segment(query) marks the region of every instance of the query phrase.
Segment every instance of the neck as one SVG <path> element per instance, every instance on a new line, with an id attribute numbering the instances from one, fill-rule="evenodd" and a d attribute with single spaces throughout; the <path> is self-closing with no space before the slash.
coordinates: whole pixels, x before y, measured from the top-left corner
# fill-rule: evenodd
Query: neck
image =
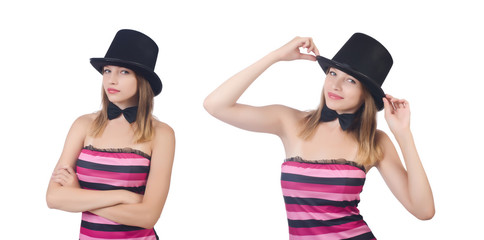
<path id="1" fill-rule="evenodd" d="M 123 110 L 127 108 L 137 106 L 137 103 L 126 101 L 122 102 L 111 102 L 114 104 L 118 107 Z"/>
<path id="2" fill-rule="evenodd" d="M 332 110 L 336 111 L 336 113 L 341 114 L 339 115 L 344 114 L 356 114 L 361 108 L 362 110 L 362 105 L 359 106 L 351 109 L 333 109 L 328 106 L 327 107 Z"/>

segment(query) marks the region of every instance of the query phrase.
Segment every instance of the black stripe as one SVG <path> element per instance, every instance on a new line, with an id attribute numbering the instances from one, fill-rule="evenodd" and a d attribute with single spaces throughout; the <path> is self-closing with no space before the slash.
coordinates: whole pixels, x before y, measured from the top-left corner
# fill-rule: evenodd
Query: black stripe
<path id="1" fill-rule="evenodd" d="M 365 183 L 365 178 L 323 178 L 306 176 L 297 174 L 283 173 L 281 175 L 281 180 L 285 181 L 296 182 L 305 183 L 318 184 L 333 185 L 354 186 L 361 186 Z"/>
<path id="2" fill-rule="evenodd" d="M 306 183 L 317 184 L 334 185 L 355 186 L 361 186 L 365 183 L 365 178 L 346 178 L 348 177 L 340 178 L 325 178 L 306 176 L 297 174 L 283 173 L 281 175 L 281 180 L 295 182 Z"/>
<path id="3" fill-rule="evenodd" d="M 79 183 L 82 188 L 92 189 L 97 190 L 119 190 L 119 189 L 131 191 L 132 192 L 141 194 L 145 192 L 145 190 L 146 186 L 134 187 L 127 187 L 108 185 L 109 184 L 94 183 L 82 181 L 79 180 Z"/>
<path id="4" fill-rule="evenodd" d="M 296 204 L 300 205 L 319 206 L 329 206 L 342 207 L 346 207 L 350 206 L 357 207 L 359 202 L 359 200 L 347 201 L 333 201 L 324 199 L 312 198 L 304 198 L 292 197 L 284 196 L 284 200 L 286 204 Z"/>
<path id="5" fill-rule="evenodd" d="M 371 233 L 373 232 L 368 232 L 354 237 L 343 239 L 344 240 L 369 240 L 376 239 L 375 236 Z"/>
<path id="6" fill-rule="evenodd" d="M 357 221 L 362 220 L 362 216 L 360 215 L 350 215 L 352 216 L 348 216 L 336 219 L 328 220 L 325 221 L 321 220 L 292 220 L 288 219 L 289 226 L 293 228 L 306 228 L 321 227 L 325 227 L 339 225 Z"/>
<path id="7" fill-rule="evenodd" d="M 89 169 L 96 170 L 112 172 L 127 173 L 148 173 L 150 168 L 149 166 L 119 166 L 107 165 L 95 163 L 90 162 L 79 159 L 78 158 L 77 165 L 77 166 Z"/>
<path id="8" fill-rule="evenodd" d="M 111 232 L 126 231 L 130 231 L 143 230 L 144 228 L 134 226 L 120 225 L 101 224 L 97 223 L 93 223 L 85 221 L 81 221 L 81 227 L 83 227 L 87 229 L 98 231 Z"/>

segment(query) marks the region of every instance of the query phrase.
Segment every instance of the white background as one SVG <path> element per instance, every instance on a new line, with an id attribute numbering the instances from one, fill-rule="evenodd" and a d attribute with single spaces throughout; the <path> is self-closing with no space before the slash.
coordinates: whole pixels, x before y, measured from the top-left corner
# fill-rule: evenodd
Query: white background
<path id="1" fill-rule="evenodd" d="M 297 35 L 313 37 L 322 55 L 331 58 L 354 32 L 367 33 L 382 42 L 393 55 L 394 65 L 383 87 L 386 92 L 410 101 L 412 112 L 412 128 L 420 154 L 433 189 L 437 213 L 431 221 L 421 221 L 411 216 L 393 196 L 375 168 L 368 174 L 359 209 L 378 239 L 475 239 L 482 236 L 482 179 L 480 175 L 484 167 L 482 153 L 482 95 L 483 91 L 482 60 L 483 55 L 482 10 L 475 1 L 211 1 L 89 1 L 5 1 L 0 4 L 1 118 L 1 219 L 2 239 L 78 239 L 80 214 L 48 209 L 45 202 L 46 186 L 62 149 L 65 137 L 73 121 L 80 115 L 96 111 L 100 106 L 101 76 L 89 63 L 90 57 L 103 57 L 118 29 L 129 28 L 144 32 L 156 41 L 160 49 L 156 70 L 164 85 L 163 91 L 155 100 L 154 115 L 174 128 L 178 140 L 170 193 L 161 217 L 155 228 L 162 239 L 288 239 L 286 215 L 279 183 L 281 164 L 285 156 L 280 140 L 273 136 L 240 130 L 218 121 L 205 112 L 202 106 L 203 99 L 223 81 Z M 316 62 L 296 61 L 278 63 L 265 72 L 240 99 L 242 103 L 261 105 L 277 103 L 304 110 L 314 109 L 318 104 L 324 74 Z M 379 128 L 390 134 L 383 116 L 379 113 Z"/>

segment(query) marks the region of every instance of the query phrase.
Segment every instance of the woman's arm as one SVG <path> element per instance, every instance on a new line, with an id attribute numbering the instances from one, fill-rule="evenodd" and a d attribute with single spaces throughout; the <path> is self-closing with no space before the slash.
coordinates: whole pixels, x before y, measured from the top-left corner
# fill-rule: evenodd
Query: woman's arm
<path id="1" fill-rule="evenodd" d="M 393 144 L 387 135 L 379 131 L 379 143 L 382 147 L 384 156 L 377 166 L 383 178 L 392 192 L 396 197 L 408 211 L 421 220 L 427 220 L 432 218 L 435 213 L 435 209 L 432 191 L 424 169 L 419 157 L 410 128 L 410 111 L 408 101 L 396 99 L 389 95 L 384 99 L 385 109 L 385 118 L 400 147 L 405 163 L 406 171 Z"/>
<path id="2" fill-rule="evenodd" d="M 311 38 L 296 37 L 290 42 L 278 49 L 270 53 L 255 63 L 235 75 L 226 81 L 216 89 L 205 99 L 204 104 L 205 109 L 212 115 L 220 120 L 237 127 L 251 131 L 272 133 L 277 135 L 281 134 L 280 114 L 279 114 L 281 106 L 275 106 L 255 107 L 237 103 L 237 101 L 250 85 L 268 68 L 273 64 L 279 61 L 286 61 L 299 59 L 303 59 L 315 61 L 316 59 L 314 55 L 300 53 L 299 47 L 306 48 L 308 53 L 312 52 L 318 55 L 319 53 Z"/>
<path id="3" fill-rule="evenodd" d="M 153 148 L 149 175 L 144 196 L 141 202 L 136 204 L 121 204 L 109 207 L 92 210 L 91 212 L 100 216 L 116 222 L 122 224 L 150 229 L 155 225 L 161 214 L 168 194 L 170 184 L 172 165 L 173 165 L 175 146 L 175 138 L 173 130 L 167 124 L 158 123 L 155 132 L 155 137 L 153 141 Z"/>
<path id="4" fill-rule="evenodd" d="M 89 115 L 85 115 L 78 118 L 73 124 L 69 132 L 60 158 L 55 168 L 47 190 L 46 199 L 48 207 L 71 212 L 81 212 L 122 203 L 127 203 L 138 202 L 141 198 L 133 193 L 123 190 L 99 191 L 80 189 L 73 169 L 74 169 L 78 156 L 82 148 L 88 127 L 92 121 Z"/>

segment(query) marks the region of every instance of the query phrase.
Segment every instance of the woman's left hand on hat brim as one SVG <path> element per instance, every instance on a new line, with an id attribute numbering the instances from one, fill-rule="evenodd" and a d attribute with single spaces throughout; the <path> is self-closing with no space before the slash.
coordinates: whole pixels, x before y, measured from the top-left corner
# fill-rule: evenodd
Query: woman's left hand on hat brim
<path id="1" fill-rule="evenodd" d="M 390 129 L 394 135 L 410 130 L 410 107 L 408 101 L 404 99 L 399 99 L 392 96 L 388 94 L 383 98 L 385 118 Z"/>

